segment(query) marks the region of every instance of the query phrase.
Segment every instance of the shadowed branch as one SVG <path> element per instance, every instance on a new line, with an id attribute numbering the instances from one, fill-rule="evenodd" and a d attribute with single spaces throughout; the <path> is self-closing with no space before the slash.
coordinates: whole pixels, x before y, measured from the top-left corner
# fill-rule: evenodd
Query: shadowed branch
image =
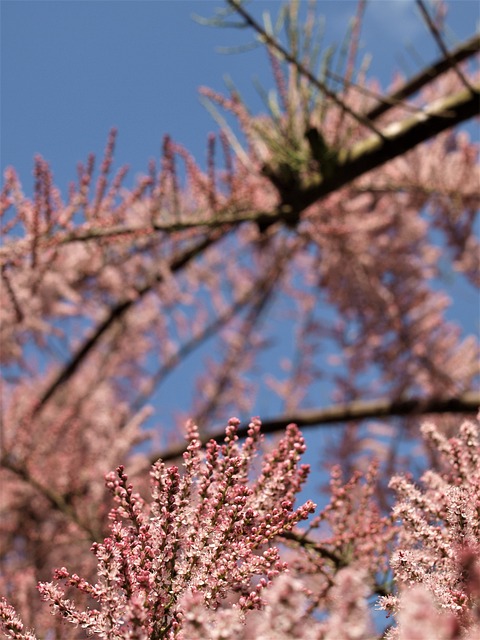
<path id="1" fill-rule="evenodd" d="M 342 405 L 335 405 L 321 409 L 312 409 L 284 415 L 269 419 L 262 420 L 262 433 L 273 433 L 283 430 L 287 424 L 293 423 L 302 428 L 325 426 L 335 424 L 372 418 L 378 419 L 383 418 L 412 416 L 421 416 L 429 414 L 459 413 L 470 414 L 476 413 L 480 405 L 480 392 L 470 391 L 458 397 L 440 398 L 436 397 L 426 398 L 412 398 L 400 400 L 391 400 L 387 398 L 368 401 L 357 401 Z M 152 456 L 150 460 L 155 461 L 160 458 L 164 461 L 176 459 L 182 455 L 185 450 L 185 446 L 181 445 Z M 223 442 L 224 436 L 224 428 L 201 439 L 204 444 L 212 439 L 218 442 Z M 248 423 L 244 422 L 239 428 L 237 433 L 240 438 L 247 436 L 248 428 Z"/>

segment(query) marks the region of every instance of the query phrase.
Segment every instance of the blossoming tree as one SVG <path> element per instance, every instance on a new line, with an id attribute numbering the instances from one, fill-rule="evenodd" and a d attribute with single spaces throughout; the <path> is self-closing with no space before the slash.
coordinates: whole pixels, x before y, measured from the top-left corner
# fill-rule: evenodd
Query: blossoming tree
<path id="1" fill-rule="evenodd" d="M 386 95 L 355 61 L 364 3 L 359 3 L 342 77 L 335 76 L 325 57 L 322 74 L 317 73 L 315 57 L 316 15 L 313 7 L 301 22 L 296 2 L 284 10 L 284 34 L 261 24 L 239 0 L 227 0 L 222 22 L 232 13 L 262 41 L 270 58 L 276 89 L 265 114 L 252 115 L 234 88 L 228 96 L 201 89 L 222 127 L 208 139 L 208 165 L 203 171 L 186 150 L 166 136 L 161 159 L 131 191 L 122 187 L 125 170 L 110 178 L 116 132 L 112 130 L 97 177 L 93 155 L 79 169 L 78 181 L 65 197 L 54 185 L 49 164 L 36 157 L 34 197 L 26 197 L 14 168 L 7 169 L 1 197 L 3 243 L 0 248 L 2 369 L 1 498 L 0 623 L 7 638 L 127 638 L 298 639 L 375 638 L 382 634 L 370 609 L 373 602 L 393 617 L 383 637 L 400 640 L 419 638 L 472 639 L 480 634 L 480 478 L 478 425 L 460 414 L 474 414 L 479 405 L 477 340 L 445 317 L 449 303 L 447 284 L 438 278 L 441 259 L 473 286 L 478 285 L 478 244 L 474 234 L 479 178 L 476 147 L 458 126 L 478 113 L 479 78 L 469 64 L 480 44 L 477 36 L 448 51 L 442 36 L 443 4 L 434 16 L 420 0 L 418 6 L 443 55 L 409 81 L 397 80 Z M 169 374 L 186 365 L 187 357 L 207 343 L 211 351 L 189 405 L 184 404 L 163 451 L 147 445 L 145 425 L 163 424 L 151 400 Z M 339 435 L 330 446 L 331 478 L 328 505 L 318 511 L 310 500 L 294 506 L 309 471 L 300 461 L 306 445 L 298 427 L 339 423 Z M 281 313 L 295 343 L 282 378 L 257 374 L 261 354 L 268 348 Z M 283 399 L 283 414 L 265 422 L 233 419 L 218 429 L 228 415 L 250 415 L 261 379 Z M 332 407 L 312 407 L 311 398 L 321 380 L 332 384 Z M 418 455 L 419 424 L 427 444 Z M 262 433 L 280 432 L 280 439 L 262 440 Z M 320 354 L 335 345 L 330 363 Z"/>

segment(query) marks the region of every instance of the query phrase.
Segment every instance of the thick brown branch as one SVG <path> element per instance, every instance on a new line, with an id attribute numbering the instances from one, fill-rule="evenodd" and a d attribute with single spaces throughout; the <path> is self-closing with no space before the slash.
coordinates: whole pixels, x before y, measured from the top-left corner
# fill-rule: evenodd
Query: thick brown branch
<path id="1" fill-rule="evenodd" d="M 393 123 L 386 128 L 382 139 L 373 136 L 356 144 L 353 148 L 340 152 L 338 166 L 332 176 L 297 194 L 294 204 L 295 209 L 301 211 L 326 195 L 335 191 L 360 176 L 407 152 L 419 144 L 456 125 L 475 116 L 479 111 L 480 86 L 475 86 L 475 91 L 464 90 L 451 96 L 436 101 L 426 107 L 423 112 L 397 123 Z"/>
<path id="2" fill-rule="evenodd" d="M 369 401 L 357 401 L 343 405 L 335 405 L 322 409 L 314 409 L 280 416 L 262 421 L 262 433 L 273 433 L 283 430 L 287 424 L 294 423 L 302 428 L 315 427 L 373 418 L 387 418 L 399 416 L 420 416 L 428 414 L 460 413 L 467 414 L 475 413 L 480 406 L 480 393 L 472 391 L 458 397 L 440 398 L 436 397 L 426 398 L 413 398 L 401 400 L 380 399 Z M 160 458 L 165 461 L 180 457 L 185 450 L 184 445 L 167 450 L 159 455 L 152 456 L 152 462 Z M 203 444 L 212 439 L 222 443 L 224 436 L 224 429 L 203 438 Z M 239 437 L 246 437 L 248 430 L 248 423 L 243 423 L 238 430 Z"/>
<path id="3" fill-rule="evenodd" d="M 396 106 L 404 100 L 417 92 L 423 87 L 440 75 L 451 68 L 452 64 L 457 64 L 465 60 L 479 52 L 480 48 L 480 36 L 476 35 L 462 43 L 449 54 L 449 58 L 443 57 L 414 76 L 399 89 L 390 95 L 383 98 L 381 103 L 368 111 L 364 116 L 371 120 L 375 120 L 392 108 Z"/>

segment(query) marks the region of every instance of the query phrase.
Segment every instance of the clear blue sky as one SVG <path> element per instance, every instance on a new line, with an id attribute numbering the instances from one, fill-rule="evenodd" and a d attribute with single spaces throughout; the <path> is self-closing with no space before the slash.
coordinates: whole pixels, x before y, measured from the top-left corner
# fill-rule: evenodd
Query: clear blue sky
<path id="1" fill-rule="evenodd" d="M 205 158 L 205 143 L 208 133 L 218 128 L 198 100 L 197 88 L 203 84 L 223 91 L 225 74 L 231 77 L 254 113 L 262 108 L 251 80 L 256 76 L 268 90 L 272 85 L 265 54 L 261 47 L 244 54 L 221 55 L 216 48 L 251 42 L 254 36 L 248 31 L 204 27 L 192 20 L 193 13 L 209 18 L 222 3 L 218 0 L 135 1 L 1 0 L 1 170 L 12 164 L 17 170 L 28 194 L 32 191 L 32 158 L 38 152 L 51 163 L 56 182 L 64 192 L 69 182 L 76 179 L 76 165 L 92 151 L 101 157 L 109 129 L 115 125 L 119 132 L 115 165 L 128 164 L 131 168 L 129 183 L 146 170 L 149 158 L 158 158 L 163 135 L 167 133 L 190 150 L 202 165 Z M 368 3 L 362 34 L 360 56 L 372 53 L 371 72 L 386 88 L 396 70 L 410 75 L 439 56 L 436 45 L 421 18 L 413 0 L 372 0 Z M 479 22 L 479 9 L 475 0 L 451 0 L 448 18 L 447 45 L 452 46 L 472 35 Z M 340 43 L 357 5 L 356 0 L 320 0 L 318 11 L 326 15 L 326 44 Z M 453 318 L 461 309 L 464 323 L 470 332 L 478 327 L 470 292 L 463 286 L 457 292 L 461 305 L 450 312 Z M 275 16 L 281 2 L 255 0 L 249 5 L 258 18 L 267 9 Z M 256 410 L 270 415 L 276 410 L 263 405 Z"/>
<path id="2" fill-rule="evenodd" d="M 130 164 L 132 177 L 146 170 L 149 157 L 158 157 L 163 134 L 167 133 L 190 149 L 201 163 L 204 159 L 206 135 L 217 127 L 198 100 L 197 88 L 203 84 L 221 91 L 224 87 L 223 77 L 227 74 L 232 78 L 253 110 L 262 108 L 251 79 L 257 75 L 268 89 L 270 84 L 266 57 L 262 49 L 235 55 L 218 54 L 217 47 L 252 41 L 251 32 L 200 26 L 191 19 L 193 13 L 209 17 L 222 3 L 218 0 L 125 1 L 111 0 L 1 0 L 1 168 L 14 165 L 25 184 L 26 191 L 31 192 L 32 156 L 40 152 L 51 164 L 58 184 L 63 188 L 74 178 L 77 161 L 85 161 L 89 152 L 102 153 L 109 128 L 115 125 L 119 130 L 116 164 Z M 412 0 L 375 0 L 369 2 L 362 37 L 362 53 L 373 53 L 371 71 L 387 85 L 393 71 L 400 68 L 411 72 L 438 56 L 438 51 Z M 320 0 L 318 9 L 326 15 L 326 42 L 339 44 L 356 6 L 356 0 Z M 453 0 L 449 14 L 449 45 L 472 34 L 479 19 L 477 1 Z M 275 15 L 281 2 L 255 0 L 250 5 L 258 17 L 266 9 Z"/>

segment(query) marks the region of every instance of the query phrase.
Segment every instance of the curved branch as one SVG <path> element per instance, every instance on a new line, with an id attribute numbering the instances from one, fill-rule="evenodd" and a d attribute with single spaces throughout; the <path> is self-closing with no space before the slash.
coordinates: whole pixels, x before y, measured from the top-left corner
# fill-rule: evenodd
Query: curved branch
<path id="1" fill-rule="evenodd" d="M 163 280 L 162 272 L 155 274 L 150 281 L 137 290 L 137 297 L 121 301 L 112 307 L 107 317 L 96 328 L 90 337 L 84 341 L 80 347 L 72 356 L 70 360 L 58 373 L 37 402 L 32 415 L 37 414 L 59 387 L 69 380 L 109 328 L 118 320 L 123 317 L 137 302 Z M 170 268 L 172 273 L 178 272 L 192 260 L 217 241 L 225 234 L 225 227 L 215 230 L 204 238 L 201 242 L 186 250 L 171 261 Z"/>
<path id="2" fill-rule="evenodd" d="M 284 429 L 287 424 L 293 423 L 302 428 L 315 427 L 373 418 L 388 418 L 398 416 L 420 416 L 430 414 L 459 413 L 466 414 L 474 414 L 480 406 L 480 392 L 470 391 L 458 397 L 441 398 L 437 397 L 423 398 L 419 397 L 400 400 L 393 400 L 386 398 L 368 401 L 355 401 L 351 403 L 342 405 L 335 405 L 321 409 L 306 410 L 280 416 L 262 421 L 262 433 L 274 433 Z M 164 461 L 176 459 L 182 455 L 186 447 L 182 445 L 167 450 L 159 455 L 151 456 L 152 463 L 160 458 Z M 223 442 L 224 436 L 224 429 L 201 439 L 203 444 L 213 439 L 218 442 Z M 247 437 L 248 423 L 244 422 L 239 428 L 237 433 L 240 438 Z"/>

